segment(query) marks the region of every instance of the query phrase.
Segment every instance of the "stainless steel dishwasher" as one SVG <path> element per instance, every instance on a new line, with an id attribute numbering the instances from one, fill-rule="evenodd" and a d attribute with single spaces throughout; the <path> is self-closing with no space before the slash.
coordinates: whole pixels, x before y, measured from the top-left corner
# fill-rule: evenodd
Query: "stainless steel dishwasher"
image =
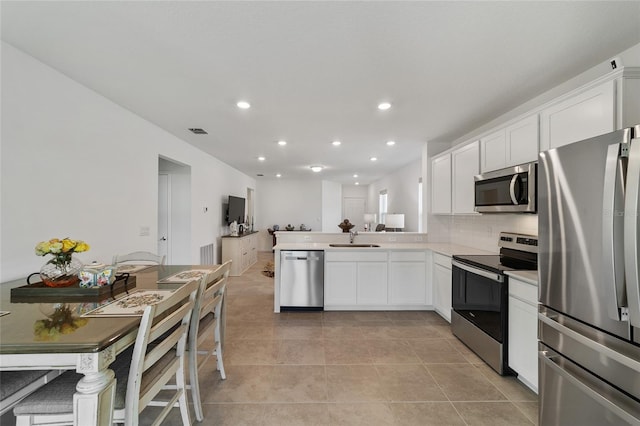
<path id="1" fill-rule="evenodd" d="M 324 251 L 282 251 L 280 257 L 280 302 L 281 310 L 323 310 L 324 276 Z"/>

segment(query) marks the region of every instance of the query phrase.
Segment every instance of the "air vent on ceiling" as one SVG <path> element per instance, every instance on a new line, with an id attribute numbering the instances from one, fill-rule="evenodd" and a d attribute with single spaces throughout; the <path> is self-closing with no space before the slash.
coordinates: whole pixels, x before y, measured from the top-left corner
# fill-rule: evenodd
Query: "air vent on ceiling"
<path id="1" fill-rule="evenodd" d="M 261 173 L 259 173 L 255 176 L 259 177 L 263 177 L 265 175 Z"/>
<path id="2" fill-rule="evenodd" d="M 195 134 L 208 134 L 208 132 L 201 128 L 189 128 L 189 130 Z"/>

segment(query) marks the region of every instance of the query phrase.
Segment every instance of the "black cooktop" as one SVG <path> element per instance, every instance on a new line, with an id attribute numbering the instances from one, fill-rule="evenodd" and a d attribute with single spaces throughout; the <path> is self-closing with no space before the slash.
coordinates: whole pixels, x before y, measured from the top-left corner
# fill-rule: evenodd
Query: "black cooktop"
<path id="1" fill-rule="evenodd" d="M 523 270 L 533 270 L 537 269 L 537 265 L 530 262 L 498 255 L 454 255 L 453 258 L 459 261 L 482 269 L 489 270 L 493 272 L 502 273 L 506 271 Z"/>

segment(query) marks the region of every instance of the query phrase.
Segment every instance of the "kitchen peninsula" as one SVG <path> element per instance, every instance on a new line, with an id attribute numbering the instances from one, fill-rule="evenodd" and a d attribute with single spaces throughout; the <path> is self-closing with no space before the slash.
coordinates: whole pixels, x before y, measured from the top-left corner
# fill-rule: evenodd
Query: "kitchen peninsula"
<path id="1" fill-rule="evenodd" d="M 283 252 L 299 252 L 320 251 L 324 253 L 323 310 L 435 310 L 448 319 L 450 310 L 451 278 L 450 258 L 454 254 L 492 254 L 485 251 L 463 246 L 441 243 L 427 243 L 427 233 L 381 233 L 367 232 L 358 234 L 351 243 L 348 233 L 299 232 L 295 233 L 278 232 L 278 243 L 275 247 L 274 312 L 281 312 L 281 265 Z M 436 273 L 434 266 L 440 268 L 444 258 L 446 274 Z"/>

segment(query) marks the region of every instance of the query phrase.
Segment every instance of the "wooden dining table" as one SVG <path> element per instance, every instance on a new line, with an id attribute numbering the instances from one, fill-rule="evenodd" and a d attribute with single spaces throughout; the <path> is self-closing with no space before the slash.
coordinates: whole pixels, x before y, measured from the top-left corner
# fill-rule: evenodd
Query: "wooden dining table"
<path id="1" fill-rule="evenodd" d="M 73 370 L 84 375 L 77 385 L 74 397 L 74 425 L 111 425 L 115 390 L 115 375 L 108 367 L 120 353 L 135 342 L 141 316 L 105 317 L 81 317 L 80 315 L 93 307 L 94 299 L 88 302 L 81 299 L 71 302 L 64 298 L 64 302 L 76 319 L 74 326 L 67 328 L 64 332 L 43 334 L 40 325 L 60 302 L 49 296 L 45 298 L 33 297 L 19 298 L 20 302 L 12 301 L 11 289 L 27 285 L 26 278 L 0 284 L 0 311 L 10 313 L 0 316 L 0 371 L 13 370 Z M 149 267 L 133 273 L 136 279 L 135 288 L 128 291 L 141 290 L 175 289 L 185 283 L 166 280 L 178 273 L 193 270 L 215 269 L 220 265 L 160 265 Z M 123 292 L 107 300 L 117 299 L 128 295 Z"/>

